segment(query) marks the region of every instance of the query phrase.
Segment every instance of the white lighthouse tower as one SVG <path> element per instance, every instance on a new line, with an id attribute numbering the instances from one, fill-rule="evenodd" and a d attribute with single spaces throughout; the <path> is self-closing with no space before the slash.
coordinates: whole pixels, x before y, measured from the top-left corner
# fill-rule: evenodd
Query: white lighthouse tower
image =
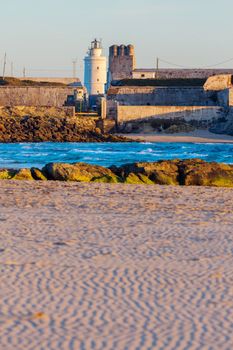
<path id="1" fill-rule="evenodd" d="M 91 43 L 91 47 L 88 51 L 87 55 L 84 60 L 85 64 L 84 84 L 88 92 L 89 96 L 98 95 L 103 95 L 105 92 L 105 85 L 107 81 L 107 61 L 105 56 L 103 56 L 103 51 L 101 42 L 96 39 Z"/>

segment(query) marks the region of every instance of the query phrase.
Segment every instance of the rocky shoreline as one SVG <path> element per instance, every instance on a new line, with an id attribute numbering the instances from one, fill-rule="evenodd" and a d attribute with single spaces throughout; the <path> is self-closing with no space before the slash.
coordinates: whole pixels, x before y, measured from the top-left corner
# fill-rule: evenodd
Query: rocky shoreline
<path id="1" fill-rule="evenodd" d="M 41 169 L 36 168 L 26 169 L 0 169 L 0 179 L 7 180 L 63 181 L 86 182 L 138 184 L 155 185 L 190 186 L 204 186 L 227 187 L 233 187 L 233 165 L 213 162 L 209 163 L 199 159 L 192 159 L 190 160 L 181 160 L 161 161 L 150 163 L 138 163 L 126 164 L 119 167 L 113 166 L 108 168 L 100 166 L 83 163 L 75 163 L 71 164 L 59 163 L 50 163 Z"/>
<path id="2" fill-rule="evenodd" d="M 55 117 L 47 116 L 12 116 L 8 117 L 4 116 L 0 116 L 0 142 L 3 143 L 30 142 L 132 142 L 132 140 L 126 138 L 126 137 L 103 133 L 101 131 L 96 125 L 96 120 L 93 118 L 84 118 L 61 116 L 62 117 L 53 116 Z"/>

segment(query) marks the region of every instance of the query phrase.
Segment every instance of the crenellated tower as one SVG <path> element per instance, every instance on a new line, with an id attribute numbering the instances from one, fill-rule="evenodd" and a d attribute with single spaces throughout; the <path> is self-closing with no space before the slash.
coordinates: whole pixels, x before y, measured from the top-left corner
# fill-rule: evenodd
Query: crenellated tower
<path id="1" fill-rule="evenodd" d="M 108 81 L 108 85 L 110 85 L 111 81 L 116 80 L 128 79 L 132 78 L 132 73 L 135 68 L 136 63 L 135 56 L 134 47 L 133 45 L 129 45 L 127 46 L 123 45 L 117 46 L 118 45 L 114 45 L 109 48 L 109 62 Z"/>

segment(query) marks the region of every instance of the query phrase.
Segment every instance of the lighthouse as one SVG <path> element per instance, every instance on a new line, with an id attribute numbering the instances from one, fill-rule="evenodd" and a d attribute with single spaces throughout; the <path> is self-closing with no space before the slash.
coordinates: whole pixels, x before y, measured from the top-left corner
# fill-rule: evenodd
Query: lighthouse
<path id="1" fill-rule="evenodd" d="M 87 55 L 84 60 L 85 65 L 84 80 L 84 84 L 90 97 L 93 96 L 103 95 L 105 92 L 105 85 L 107 81 L 107 62 L 106 58 L 103 54 L 103 50 L 101 42 L 96 39 L 91 43 L 91 46 L 88 51 Z"/>

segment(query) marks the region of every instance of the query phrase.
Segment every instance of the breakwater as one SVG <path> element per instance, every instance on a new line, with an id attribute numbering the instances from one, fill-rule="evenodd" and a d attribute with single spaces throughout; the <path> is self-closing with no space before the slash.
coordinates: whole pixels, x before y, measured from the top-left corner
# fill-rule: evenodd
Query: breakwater
<path id="1" fill-rule="evenodd" d="M 12 179 L 12 180 L 63 181 L 113 183 L 139 184 L 156 185 L 200 186 L 233 187 L 233 165 L 214 162 L 210 163 L 197 159 L 183 161 L 179 160 L 166 161 L 162 161 L 151 163 L 138 163 L 126 164 L 119 167 L 113 166 L 108 168 L 96 165 L 92 165 L 84 163 L 75 163 L 71 164 L 61 163 L 50 163 L 41 169 L 36 168 L 15 170 L 13 169 L 0 169 L 0 179 L 6 180 Z"/>

